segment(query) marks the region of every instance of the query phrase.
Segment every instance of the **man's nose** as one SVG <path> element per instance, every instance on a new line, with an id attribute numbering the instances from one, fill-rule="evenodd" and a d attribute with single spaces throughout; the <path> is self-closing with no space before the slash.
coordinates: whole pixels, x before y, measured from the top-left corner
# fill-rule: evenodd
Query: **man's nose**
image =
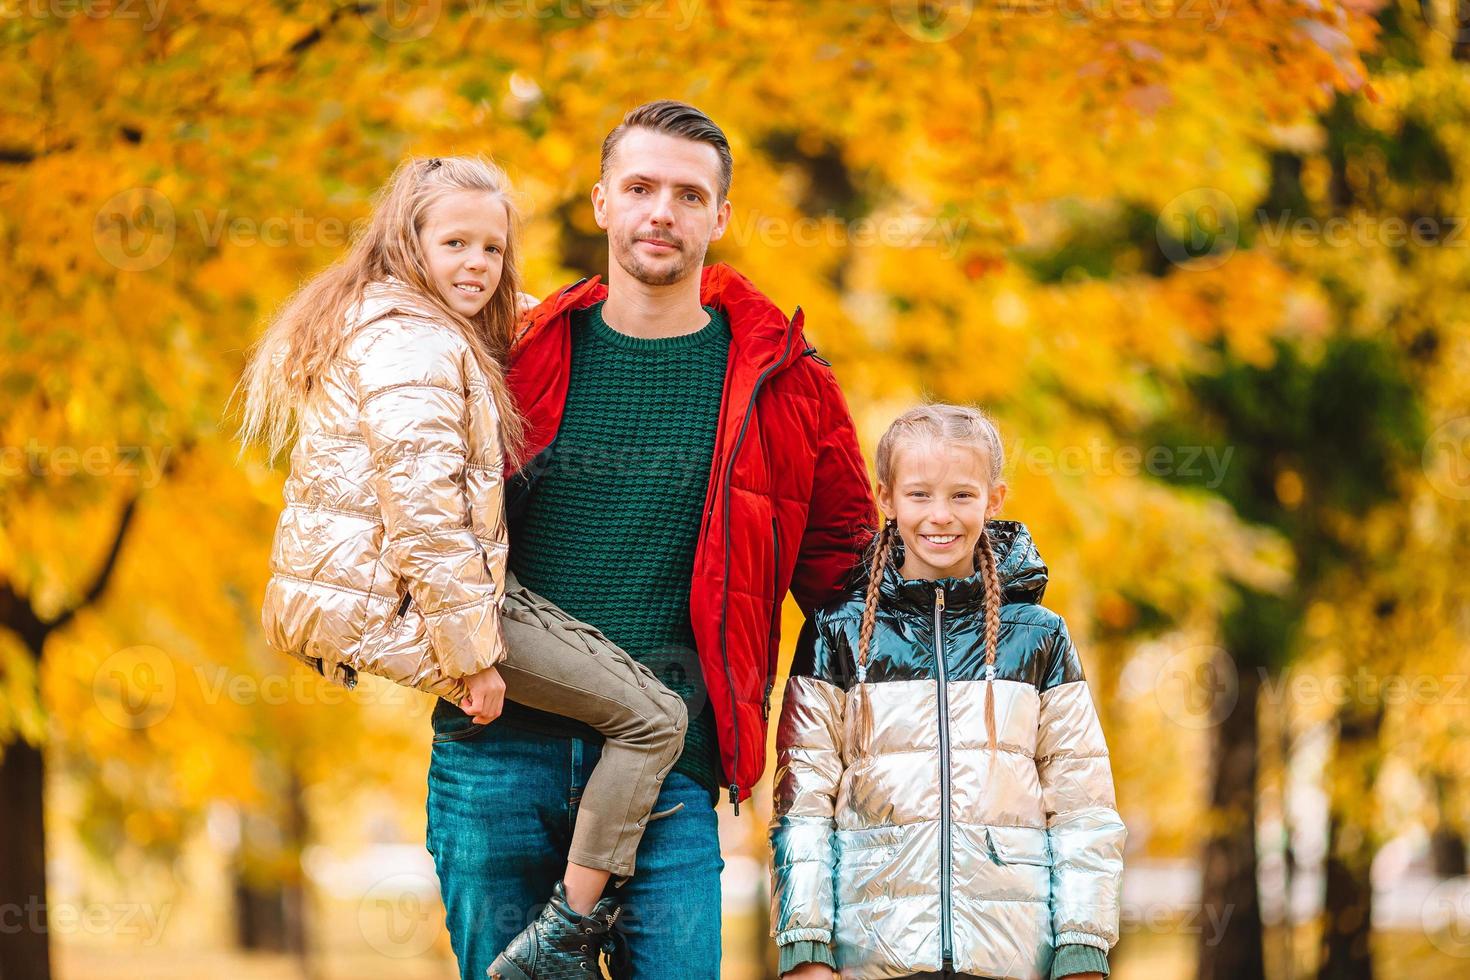
<path id="1" fill-rule="evenodd" d="M 673 193 L 665 192 L 656 195 L 649 215 L 650 221 L 654 224 L 667 226 L 673 224 Z"/>

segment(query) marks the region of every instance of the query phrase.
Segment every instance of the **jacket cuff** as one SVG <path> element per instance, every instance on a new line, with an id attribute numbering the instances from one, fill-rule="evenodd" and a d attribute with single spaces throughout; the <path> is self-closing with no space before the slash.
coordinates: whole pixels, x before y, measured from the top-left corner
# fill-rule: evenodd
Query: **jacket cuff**
<path id="1" fill-rule="evenodd" d="M 1099 973 L 1105 977 L 1109 975 L 1108 956 L 1106 952 L 1092 945 L 1068 944 L 1058 947 L 1054 956 L 1049 980 L 1057 980 L 1078 974 Z"/>
<path id="2" fill-rule="evenodd" d="M 836 969 L 836 964 L 829 944 L 810 940 L 802 940 L 780 945 L 778 973 L 782 975 L 805 963 L 814 962 Z"/>
<path id="3" fill-rule="evenodd" d="M 1073 944 L 1091 946 L 1106 952 L 1111 948 L 1110 942 L 1103 936 L 1081 931 L 1062 931 L 1053 937 L 1054 946 L 1059 949 L 1064 946 Z"/>

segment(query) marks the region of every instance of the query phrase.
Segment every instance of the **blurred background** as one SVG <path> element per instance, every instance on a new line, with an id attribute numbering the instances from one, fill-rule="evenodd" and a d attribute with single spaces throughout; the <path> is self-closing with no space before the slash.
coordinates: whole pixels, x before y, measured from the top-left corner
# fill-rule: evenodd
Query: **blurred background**
<path id="1" fill-rule="evenodd" d="M 1470 7 L 1455 0 L 258 0 L 0 0 L 0 909 L 0 978 L 448 978 L 456 975 L 423 831 L 430 702 L 369 677 L 352 693 L 328 687 L 265 647 L 256 624 L 284 470 L 235 442 L 227 398 L 263 321 L 301 280 L 342 254 L 377 187 L 405 154 L 489 153 L 509 169 L 521 197 L 529 288 L 540 295 L 607 265 L 588 202 L 601 139 L 628 107 L 659 96 L 693 101 L 727 129 L 735 149 L 734 221 L 710 259 L 730 261 L 786 308 L 805 307 L 809 338 L 835 366 L 870 451 L 889 419 L 922 398 L 978 403 L 997 414 L 1007 441 L 1008 517 L 1028 522 L 1053 575 L 1046 602 L 1068 618 L 1101 708 L 1129 839 L 1117 980 L 1470 977 L 1470 603 Z M 765 917 L 768 784 L 738 818 L 722 808 L 725 978 L 774 977 Z M 785 657 L 801 617 L 787 604 Z"/>

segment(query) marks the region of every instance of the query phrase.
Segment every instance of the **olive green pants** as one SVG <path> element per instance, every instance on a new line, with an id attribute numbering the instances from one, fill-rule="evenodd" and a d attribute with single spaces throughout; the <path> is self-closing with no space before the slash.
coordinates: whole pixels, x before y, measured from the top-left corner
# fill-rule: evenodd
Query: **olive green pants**
<path id="1" fill-rule="evenodd" d="M 652 672 L 590 625 L 578 621 L 546 599 L 526 589 L 509 573 L 501 618 L 507 653 L 497 666 L 506 686 L 506 697 L 521 704 L 586 723 L 606 738 L 601 756 L 582 794 L 568 860 L 621 877 L 634 873 L 636 852 L 663 781 L 682 752 L 688 712 L 682 699 L 657 680 Z"/>

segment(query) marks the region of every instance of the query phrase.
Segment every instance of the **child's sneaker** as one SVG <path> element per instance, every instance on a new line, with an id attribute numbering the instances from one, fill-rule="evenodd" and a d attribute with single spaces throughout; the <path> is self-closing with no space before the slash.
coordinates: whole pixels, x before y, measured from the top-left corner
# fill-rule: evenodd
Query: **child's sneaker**
<path id="1" fill-rule="evenodd" d="M 538 918 L 517 935 L 486 971 L 491 980 L 587 980 L 600 977 L 599 956 L 605 949 L 612 955 L 616 944 L 613 925 L 620 911 L 617 901 L 611 897 L 602 898 L 589 915 L 583 916 L 573 910 L 567 902 L 564 884 L 558 881 L 551 897 Z"/>

